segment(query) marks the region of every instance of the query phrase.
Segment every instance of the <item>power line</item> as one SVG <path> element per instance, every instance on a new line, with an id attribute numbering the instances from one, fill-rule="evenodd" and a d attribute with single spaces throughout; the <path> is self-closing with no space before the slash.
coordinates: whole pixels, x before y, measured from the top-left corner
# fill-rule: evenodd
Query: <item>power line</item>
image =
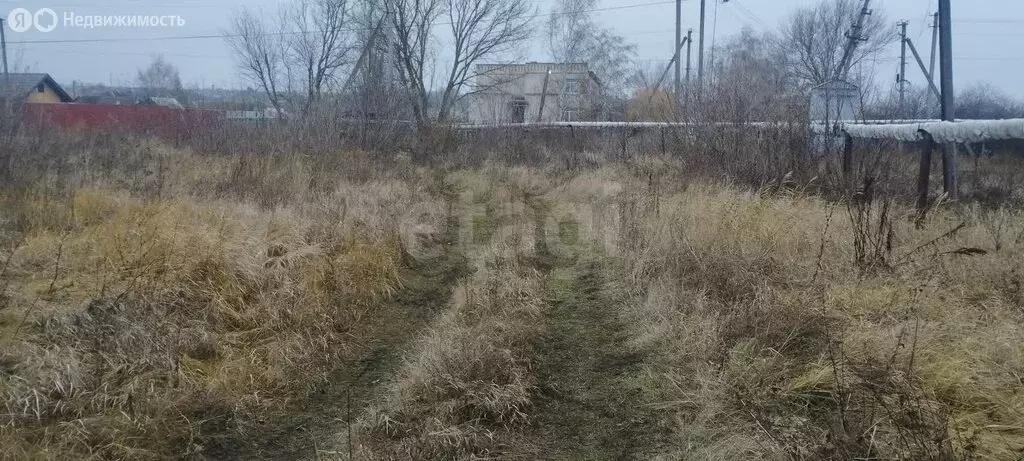
<path id="1" fill-rule="evenodd" d="M 924 16 L 917 18 L 921 20 L 922 27 L 919 29 L 918 36 L 914 39 L 919 42 L 924 35 L 925 31 L 931 27 L 932 15 L 930 12 L 930 1 L 925 9 Z"/>
<path id="2" fill-rule="evenodd" d="M 742 23 L 744 27 L 759 28 L 762 26 L 752 23 L 752 21 L 747 15 L 741 14 L 740 10 L 732 9 L 726 9 L 730 15 Z"/>
<path id="3" fill-rule="evenodd" d="M 89 56 L 130 56 L 151 57 L 158 56 L 205 59 L 232 59 L 231 55 L 207 55 L 180 53 L 166 53 L 160 52 L 154 53 L 132 52 L 121 52 L 100 51 L 96 52 L 89 52 Z M 67 55 L 77 55 L 78 53 L 68 50 L 56 50 L 51 53 Z"/>
<path id="4" fill-rule="evenodd" d="M 744 15 L 749 18 L 762 27 L 766 29 L 770 29 L 772 28 L 763 21 L 763 20 L 742 4 L 737 0 L 732 0 L 730 3 L 738 10 Z"/>
<path id="5" fill-rule="evenodd" d="M 198 35 L 189 35 L 154 37 L 124 38 L 71 39 L 45 40 L 26 40 L 9 43 L 18 45 L 27 44 L 97 43 L 112 43 L 127 42 L 179 40 L 222 39 L 241 36 L 237 34 L 200 34 Z M 664 0 L 653 2 L 592 9 L 585 11 L 591 13 L 623 10 L 670 4 L 674 4 L 676 0 Z M 319 29 L 307 32 L 271 32 L 265 35 L 272 36 L 296 35 L 323 32 Z M 531 15 L 522 16 L 518 19 L 535 19 L 560 14 L 558 13 L 538 13 Z M 367 32 L 372 28 L 365 28 L 341 29 L 342 32 Z M 439 22 L 438 26 L 452 25 L 452 22 Z M 559 13 L 565 15 L 571 13 Z"/>

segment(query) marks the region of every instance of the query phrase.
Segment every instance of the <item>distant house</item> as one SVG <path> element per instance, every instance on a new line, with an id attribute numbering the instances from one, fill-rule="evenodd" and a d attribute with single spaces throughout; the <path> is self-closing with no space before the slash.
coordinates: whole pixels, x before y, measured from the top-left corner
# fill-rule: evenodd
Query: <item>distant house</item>
<path id="1" fill-rule="evenodd" d="M 287 112 L 282 110 L 280 113 L 274 108 L 266 108 L 262 110 L 231 110 L 225 111 L 225 118 L 229 121 L 243 123 L 255 123 L 271 121 L 275 121 L 281 119 L 290 119 L 291 115 Z"/>
<path id="2" fill-rule="evenodd" d="M 595 120 L 600 119 L 599 103 L 603 85 L 586 63 L 526 63 L 522 64 L 483 64 L 476 67 L 476 79 L 474 91 L 468 112 L 468 118 L 471 123 L 488 124 Z"/>
<path id="3" fill-rule="evenodd" d="M 56 104 L 73 102 L 73 98 L 48 74 L 42 73 L 11 73 L 6 75 L 0 74 L 0 100 L 17 105 L 28 103 Z"/>
<path id="4" fill-rule="evenodd" d="M 858 86 L 841 80 L 836 80 L 816 86 L 811 89 L 810 113 L 810 121 L 831 122 L 847 120 L 858 120 L 862 118 L 861 102 L 861 94 Z"/>
<path id="5" fill-rule="evenodd" d="M 176 98 L 168 97 L 146 97 L 138 102 L 139 105 L 160 106 L 175 109 L 184 109 L 184 107 Z"/>
<path id="6" fill-rule="evenodd" d="M 78 97 L 76 102 L 84 104 L 122 105 L 135 105 L 138 99 L 136 95 L 130 91 L 115 89 L 105 89 L 102 91 L 96 92 Z"/>

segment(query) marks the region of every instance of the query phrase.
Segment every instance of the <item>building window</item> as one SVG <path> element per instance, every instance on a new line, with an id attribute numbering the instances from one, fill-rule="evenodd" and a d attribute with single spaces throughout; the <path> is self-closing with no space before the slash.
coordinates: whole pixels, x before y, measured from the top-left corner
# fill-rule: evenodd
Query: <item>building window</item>
<path id="1" fill-rule="evenodd" d="M 37 92 L 42 93 L 46 92 L 45 91 L 45 88 L 44 83 L 39 83 L 37 86 Z"/>
<path id="2" fill-rule="evenodd" d="M 577 111 L 569 110 L 563 110 L 562 113 L 562 121 L 570 122 L 572 121 L 576 121 L 577 115 Z"/>
<path id="3" fill-rule="evenodd" d="M 566 80 L 565 91 L 566 94 L 580 94 L 581 90 L 581 85 L 579 80 L 573 79 Z"/>
<path id="4" fill-rule="evenodd" d="M 528 105 L 524 98 L 515 98 L 510 104 L 510 114 L 512 123 L 525 123 L 527 109 Z"/>

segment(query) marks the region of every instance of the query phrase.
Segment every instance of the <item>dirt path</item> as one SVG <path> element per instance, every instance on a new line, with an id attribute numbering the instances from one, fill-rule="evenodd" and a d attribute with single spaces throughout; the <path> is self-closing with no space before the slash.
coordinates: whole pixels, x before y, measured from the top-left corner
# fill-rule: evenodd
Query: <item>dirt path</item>
<path id="1" fill-rule="evenodd" d="M 458 279 L 466 274 L 468 267 L 464 257 L 451 250 L 438 258 L 422 262 L 410 261 L 403 272 L 404 288 L 373 312 L 374 320 L 355 330 L 353 342 L 358 345 L 350 355 L 351 359 L 340 363 L 330 376 L 327 383 L 306 398 L 297 400 L 286 421 L 271 421 L 264 432 L 249 436 L 244 448 L 225 454 L 224 459 L 317 459 L 348 459 L 347 440 L 348 422 L 355 420 L 380 389 L 380 385 L 397 369 L 406 350 L 437 313 L 446 306 Z"/>
<path id="2" fill-rule="evenodd" d="M 583 262 L 568 266 L 555 267 L 549 274 L 548 289 L 551 302 L 548 331 L 538 346 L 536 371 L 541 394 L 537 399 L 531 438 L 538 451 L 530 455 L 536 459 L 643 459 L 649 457 L 664 434 L 663 418 L 647 404 L 638 378 L 642 370 L 642 356 L 629 353 L 626 343 L 626 330 L 615 316 L 614 305 L 604 290 L 600 267 L 594 262 Z"/>

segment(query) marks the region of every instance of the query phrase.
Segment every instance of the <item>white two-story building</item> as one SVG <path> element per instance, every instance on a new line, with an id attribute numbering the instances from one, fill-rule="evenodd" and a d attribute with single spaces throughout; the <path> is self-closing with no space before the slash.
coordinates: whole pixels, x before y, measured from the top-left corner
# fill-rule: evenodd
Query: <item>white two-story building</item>
<path id="1" fill-rule="evenodd" d="M 561 121 L 583 121 L 600 120 L 602 115 L 600 102 L 602 86 L 596 75 L 590 71 L 585 63 L 531 63 L 521 64 L 479 64 L 476 69 L 477 74 L 469 109 L 469 122 L 480 124 L 539 123 Z"/>

